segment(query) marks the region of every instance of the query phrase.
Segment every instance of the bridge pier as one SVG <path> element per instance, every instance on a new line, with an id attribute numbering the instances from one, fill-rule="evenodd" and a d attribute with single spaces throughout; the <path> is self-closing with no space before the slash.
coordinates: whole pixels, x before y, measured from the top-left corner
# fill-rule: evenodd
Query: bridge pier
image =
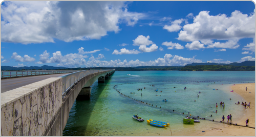
<path id="1" fill-rule="evenodd" d="M 83 87 L 77 97 L 77 100 L 89 100 L 90 99 L 91 91 L 91 87 Z"/>
<path id="2" fill-rule="evenodd" d="M 98 83 L 104 83 L 105 82 L 105 78 L 106 77 L 102 76 L 98 78 Z"/>

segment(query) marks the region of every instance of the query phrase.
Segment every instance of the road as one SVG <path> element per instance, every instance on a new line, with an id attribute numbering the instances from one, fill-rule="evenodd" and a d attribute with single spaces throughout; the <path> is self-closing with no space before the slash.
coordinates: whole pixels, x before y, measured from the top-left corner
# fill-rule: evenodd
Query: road
<path id="1" fill-rule="evenodd" d="M 33 76 L 27 77 L 22 77 L 6 79 L 1 79 L 1 93 L 23 86 L 36 82 L 52 77 L 58 77 L 66 74 L 68 73 L 64 73 L 60 74 L 46 75 Z"/>

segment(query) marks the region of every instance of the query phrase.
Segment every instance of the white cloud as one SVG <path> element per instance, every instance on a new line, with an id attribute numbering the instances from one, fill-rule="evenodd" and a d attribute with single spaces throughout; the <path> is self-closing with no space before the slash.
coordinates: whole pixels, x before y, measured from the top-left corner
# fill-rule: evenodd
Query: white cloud
<path id="1" fill-rule="evenodd" d="M 152 26 L 153 24 L 153 22 L 149 23 L 149 26 Z"/>
<path id="2" fill-rule="evenodd" d="M 159 49 L 160 51 L 164 51 L 164 50 L 161 46 Z"/>
<path id="3" fill-rule="evenodd" d="M 223 61 L 223 59 L 214 59 L 206 62 L 209 63 L 207 62 L 211 63 L 215 63 L 228 64 L 232 63 L 233 62 L 226 60 L 228 61 Z"/>
<path id="4" fill-rule="evenodd" d="M 161 21 L 168 21 L 172 19 L 171 17 L 164 17 L 159 20 Z"/>
<path id="5" fill-rule="evenodd" d="M 253 42 L 251 43 L 250 43 L 245 46 L 244 47 L 242 50 L 246 50 L 250 51 L 255 52 L 255 43 Z"/>
<path id="6" fill-rule="evenodd" d="M 109 49 L 107 48 L 103 48 L 107 51 L 109 51 Z"/>
<path id="7" fill-rule="evenodd" d="M 114 50 L 112 54 L 117 54 L 115 55 L 121 54 L 119 55 L 126 54 L 139 54 L 140 52 L 134 49 L 133 50 L 129 50 L 125 48 L 121 48 L 123 49 L 120 49 L 120 53 L 118 50 Z"/>
<path id="8" fill-rule="evenodd" d="M 216 50 L 216 49 L 213 51 L 217 52 L 222 51 L 226 51 L 226 49 L 220 49 Z"/>
<path id="9" fill-rule="evenodd" d="M 49 58 L 50 54 L 46 52 L 48 51 L 44 51 L 44 53 L 40 55 L 40 61 L 36 63 L 38 64 L 51 63 L 59 63 L 56 65 L 60 66 L 73 67 L 78 67 L 84 65 L 85 61 L 85 58 L 89 57 L 86 55 L 79 54 L 75 53 L 71 53 L 64 56 L 62 56 L 61 51 L 57 51 L 53 53 L 53 56 Z M 104 55 L 102 54 L 97 57 L 99 58 L 103 57 L 104 59 Z"/>
<path id="10" fill-rule="evenodd" d="M 24 63 L 19 64 L 19 62 L 17 66 L 12 66 L 15 67 L 23 67 L 26 66 L 22 64 Z"/>
<path id="11" fill-rule="evenodd" d="M 140 45 L 139 49 L 144 52 L 152 52 L 157 50 L 158 48 L 159 47 L 155 44 L 152 44 L 149 48 L 145 46 L 147 45 Z"/>
<path id="12" fill-rule="evenodd" d="M 96 59 L 100 59 L 104 58 L 104 55 L 103 54 L 98 54 L 98 58 Z"/>
<path id="13" fill-rule="evenodd" d="M 129 45 L 125 43 L 121 43 L 123 44 L 119 44 L 119 46 L 124 46 Z"/>
<path id="14" fill-rule="evenodd" d="M 249 51 L 245 51 L 243 52 L 241 53 L 243 54 L 249 54 Z"/>
<path id="15" fill-rule="evenodd" d="M 174 21 L 173 21 L 171 25 L 170 26 L 166 25 L 162 28 L 165 29 L 166 29 L 170 32 L 176 32 L 180 30 L 181 28 L 180 24 L 185 20 L 183 19 L 179 19 Z"/>
<path id="16" fill-rule="evenodd" d="M 144 37 L 146 36 L 140 35 L 134 40 L 133 41 L 134 44 L 132 44 L 137 46 L 144 45 L 148 45 L 153 44 L 153 42 L 149 40 L 150 36 Z"/>
<path id="17" fill-rule="evenodd" d="M 4 59 L 4 56 L 1 55 L 1 59 L 2 64 L 3 63 L 7 62 L 7 60 L 3 60 L 2 59 Z"/>
<path id="18" fill-rule="evenodd" d="M 235 49 L 239 47 L 240 45 L 237 44 L 238 40 L 239 39 L 232 39 L 228 40 L 228 41 L 224 43 L 216 42 L 210 45 L 209 44 L 207 48 L 226 48 Z"/>
<path id="19" fill-rule="evenodd" d="M 202 44 L 198 41 L 193 41 L 192 43 L 188 43 L 184 46 L 187 48 L 191 50 L 198 50 L 202 48 L 206 48 L 204 46 L 204 44 Z"/>
<path id="20" fill-rule="evenodd" d="M 172 48 L 179 49 L 184 49 L 184 47 L 178 43 L 172 43 L 171 41 L 169 42 L 165 41 L 167 42 L 163 42 L 162 45 L 164 45 L 168 47 L 168 49 L 174 49 Z"/>
<path id="21" fill-rule="evenodd" d="M 193 13 L 190 13 L 185 17 L 189 18 L 193 18 L 193 16 L 194 18 Z"/>
<path id="22" fill-rule="evenodd" d="M 255 58 L 251 56 L 247 56 L 242 58 L 241 59 L 241 60 L 237 62 L 251 61 L 255 61 Z"/>
<path id="23" fill-rule="evenodd" d="M 150 40 L 149 41 L 150 36 L 144 37 L 146 36 L 140 35 L 134 40 L 133 41 L 133 45 L 137 46 L 141 46 L 138 48 L 143 52 L 152 52 L 157 50 L 158 48 L 159 47 L 155 44 Z M 149 44 L 153 44 L 149 47 L 147 47 L 147 45 L 151 45 Z"/>
<path id="24" fill-rule="evenodd" d="M 246 38 L 254 38 L 255 34 L 255 13 L 251 14 L 252 15 L 243 14 L 239 11 L 235 10 L 237 11 L 232 12 L 230 17 L 228 17 L 224 14 L 221 14 L 214 16 L 209 15 L 209 11 L 201 11 L 194 19 L 193 23 L 184 25 L 182 31 L 180 31 L 178 39 L 180 40 L 187 41 L 192 41 L 201 40 L 208 39 L 206 40 L 213 39 L 223 40 Z"/>
<path id="25" fill-rule="evenodd" d="M 4 56 L 1 55 L 1 59 L 4 59 Z"/>
<path id="26" fill-rule="evenodd" d="M 68 1 L 31 1 L 27 2 L 23 1 L 10 1 L 1 6 L 1 10 L 2 20 L 1 24 L 2 42 L 6 42 L 21 43 L 26 44 L 33 43 L 54 42 L 54 39 L 57 39 L 69 42 L 77 40 L 99 39 L 107 34 L 107 32 L 116 32 L 120 31 L 118 24 L 122 23 L 126 23 L 131 26 L 135 25 L 139 19 L 143 18 L 147 15 L 145 14 L 133 12 L 128 12 L 126 3 L 122 1 L 114 1 L 116 2 L 108 1 L 78 1 L 74 2 Z"/>
<path id="27" fill-rule="evenodd" d="M 35 59 L 27 55 L 24 55 L 24 57 L 22 57 L 15 52 L 14 51 L 11 57 L 12 58 L 16 60 L 18 62 L 30 62 L 35 61 Z"/>
<path id="28" fill-rule="evenodd" d="M 79 53 L 82 54 L 86 54 L 95 53 L 99 51 L 101 50 L 86 51 L 82 50 L 85 48 L 82 47 L 78 49 Z"/>

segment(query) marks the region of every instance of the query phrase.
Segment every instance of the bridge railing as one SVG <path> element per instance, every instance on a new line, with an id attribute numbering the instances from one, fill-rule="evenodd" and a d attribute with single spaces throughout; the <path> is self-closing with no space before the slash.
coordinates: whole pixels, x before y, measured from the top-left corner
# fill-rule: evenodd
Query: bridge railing
<path id="1" fill-rule="evenodd" d="M 108 70 L 82 70 L 84 71 L 80 71 L 72 72 L 72 73 L 61 76 L 59 77 L 62 77 L 62 86 L 63 84 L 62 88 L 63 88 L 62 96 L 65 97 L 65 96 L 71 87 L 81 79 L 88 75 L 98 72 L 106 71 L 110 71 Z"/>
<path id="2" fill-rule="evenodd" d="M 8 78 L 19 77 L 30 76 L 43 75 L 56 74 L 67 73 L 71 73 L 75 71 L 76 70 L 29 70 L 25 71 L 1 71 L 1 78 Z"/>

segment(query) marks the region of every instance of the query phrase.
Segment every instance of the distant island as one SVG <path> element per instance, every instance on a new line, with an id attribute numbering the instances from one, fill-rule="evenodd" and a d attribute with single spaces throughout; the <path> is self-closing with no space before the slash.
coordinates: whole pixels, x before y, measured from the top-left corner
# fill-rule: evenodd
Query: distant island
<path id="1" fill-rule="evenodd" d="M 94 67 L 82 68 L 80 67 L 76 68 L 56 67 L 44 65 L 42 66 L 32 66 L 28 67 L 28 66 L 21 67 L 5 66 L 1 66 L 1 70 L 4 71 L 8 71 L 27 70 L 82 70 L 105 69 L 114 69 L 117 71 L 169 71 L 173 70 L 184 71 L 255 71 L 255 61 L 243 61 L 245 62 L 238 63 L 236 62 L 228 64 L 208 63 L 196 63 L 188 64 L 184 66 L 147 66 L 127 67 Z"/>

